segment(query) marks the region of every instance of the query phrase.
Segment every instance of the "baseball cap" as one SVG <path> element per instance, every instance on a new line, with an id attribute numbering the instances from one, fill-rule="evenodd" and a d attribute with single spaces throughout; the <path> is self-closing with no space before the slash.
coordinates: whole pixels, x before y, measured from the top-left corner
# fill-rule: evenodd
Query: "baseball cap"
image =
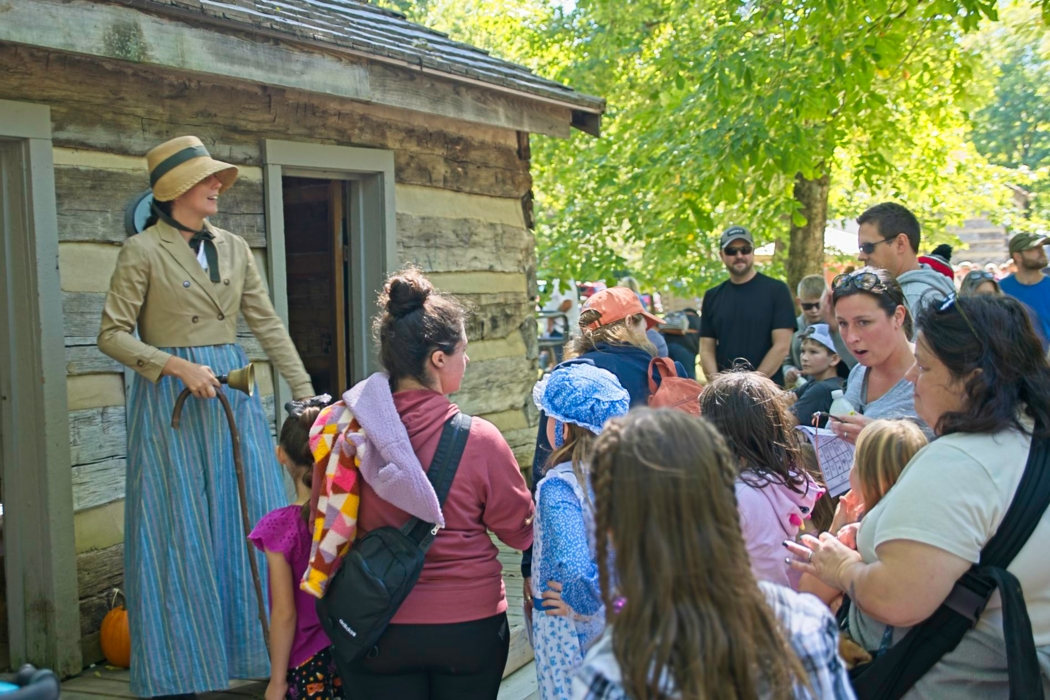
<path id="1" fill-rule="evenodd" d="M 1032 233 L 1018 233 L 1010 239 L 1008 248 L 1010 254 L 1017 253 L 1032 249 L 1047 244 L 1050 240 L 1045 236 Z"/>
<path id="2" fill-rule="evenodd" d="M 646 318 L 647 328 L 652 328 L 656 325 L 662 323 L 659 318 L 645 310 L 638 297 L 631 289 L 624 287 L 613 287 L 596 292 L 581 306 L 581 312 L 589 310 L 597 311 L 600 315 L 599 319 L 587 327 L 593 329 L 616 322 L 632 315 L 641 314 Z"/>
<path id="3" fill-rule="evenodd" d="M 829 325 L 824 323 L 817 323 L 809 326 L 801 333 L 801 340 L 809 339 L 813 340 L 825 346 L 832 353 L 839 353 L 830 334 Z"/>
<path id="4" fill-rule="evenodd" d="M 746 228 L 734 225 L 729 227 L 721 234 L 720 245 L 720 249 L 724 250 L 732 242 L 738 240 L 744 240 L 753 246 L 754 245 L 752 236 Z"/>

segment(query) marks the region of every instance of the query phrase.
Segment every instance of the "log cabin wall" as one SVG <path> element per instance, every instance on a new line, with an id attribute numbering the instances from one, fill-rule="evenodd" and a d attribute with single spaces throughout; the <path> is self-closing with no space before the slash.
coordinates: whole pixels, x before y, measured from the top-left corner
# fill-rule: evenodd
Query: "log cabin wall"
<path id="1" fill-rule="evenodd" d="M 393 150 L 395 161 L 398 252 L 401 260 L 418 263 L 441 290 L 455 294 L 474 308 L 468 328 L 471 363 L 460 392 L 452 398 L 467 412 L 489 419 L 505 434 L 523 468 L 530 466 L 535 422 L 529 394 L 536 375 L 536 335 L 531 298 L 535 288 L 534 241 L 526 221 L 532 222 L 527 134 L 414 112 L 241 82 L 214 80 L 142 66 L 0 43 L 0 98 L 43 104 L 51 107 L 73 465 L 77 566 L 85 664 L 100 659 L 98 628 L 110 604 L 107 591 L 122 583 L 126 435 L 124 370 L 95 347 L 104 297 L 124 235 L 122 209 L 127 198 L 149 185 L 143 155 L 153 146 L 177 135 L 197 134 L 216 157 L 240 166 L 239 182 L 224 196 L 214 224 L 243 236 L 252 247 L 262 270 L 268 270 L 263 195 L 261 144 L 266 138 Z M 273 415 L 273 373 L 260 347 L 241 321 L 239 335 L 249 357 L 256 361 L 260 388 L 268 411 Z"/>

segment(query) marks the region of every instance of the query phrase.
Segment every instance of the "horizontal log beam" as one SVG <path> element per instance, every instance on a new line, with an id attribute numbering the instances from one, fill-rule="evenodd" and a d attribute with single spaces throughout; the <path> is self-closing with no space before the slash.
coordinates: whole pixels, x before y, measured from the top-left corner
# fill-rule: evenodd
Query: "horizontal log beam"
<path id="1" fill-rule="evenodd" d="M 116 406 L 73 411 L 69 412 L 70 430 L 71 461 L 74 466 L 94 463 L 126 456 L 127 439 L 126 432 L 125 406 Z"/>
<path id="2" fill-rule="evenodd" d="M 75 512 L 101 506 L 124 498 L 126 479 L 126 460 L 124 456 L 120 456 L 93 463 L 73 467 L 73 495 Z"/>
<path id="3" fill-rule="evenodd" d="M 399 257 L 402 261 L 417 263 L 428 273 L 441 272 L 469 272 L 528 273 L 534 266 L 535 239 L 527 228 L 498 223 L 490 223 L 473 219 L 452 219 L 436 217 L 423 217 L 399 213 L 397 217 L 397 240 Z"/>
<path id="4" fill-rule="evenodd" d="M 568 138 L 573 109 L 501 94 L 495 90 L 430 76 L 415 70 L 300 48 L 294 42 L 256 36 L 249 32 L 231 32 L 143 12 L 126 6 L 49 0 L 21 0 L 6 9 L 4 22 L 0 24 L 0 40 L 126 62 L 130 65 L 146 66 L 293 89 L 349 100 L 378 104 L 521 131 Z M 77 27 L 76 31 L 54 31 L 59 26 Z"/>
<path id="5" fill-rule="evenodd" d="M 138 171 L 68 166 L 55 166 L 55 184 L 59 240 L 123 243 L 127 236 L 124 227 L 124 206 L 131 197 L 149 187 L 148 173 L 144 168 Z M 253 247 L 266 247 L 266 236 L 262 186 L 260 181 L 239 181 L 220 198 L 220 212 L 209 220 L 216 226 L 240 235 Z"/>
<path id="6" fill-rule="evenodd" d="M 79 598 L 83 599 L 101 595 L 110 595 L 113 588 L 123 588 L 123 561 L 124 547 L 122 543 L 109 548 L 87 552 L 79 555 L 76 560 Z"/>
<path id="7" fill-rule="evenodd" d="M 449 397 L 465 412 L 472 415 L 480 415 L 515 409 L 522 409 L 529 398 L 537 377 L 533 363 L 523 358 L 503 358 L 499 359 L 472 363 L 465 374 L 459 391 Z"/>

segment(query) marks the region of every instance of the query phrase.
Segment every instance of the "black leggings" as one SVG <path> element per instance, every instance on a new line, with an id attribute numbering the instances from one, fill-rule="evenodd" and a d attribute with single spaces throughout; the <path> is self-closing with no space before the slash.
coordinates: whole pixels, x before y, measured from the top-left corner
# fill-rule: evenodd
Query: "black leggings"
<path id="1" fill-rule="evenodd" d="M 509 627 L 506 614 L 502 613 L 489 618 L 456 624 L 391 624 L 377 642 L 378 653 L 340 667 L 344 696 L 349 700 L 496 700 L 509 651 Z"/>

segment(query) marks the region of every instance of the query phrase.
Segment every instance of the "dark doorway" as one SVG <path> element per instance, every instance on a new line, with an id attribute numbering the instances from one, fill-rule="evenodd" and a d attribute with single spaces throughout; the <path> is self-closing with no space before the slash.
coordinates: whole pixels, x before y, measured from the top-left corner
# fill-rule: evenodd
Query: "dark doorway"
<path id="1" fill-rule="evenodd" d="M 351 346 L 348 340 L 348 289 L 349 253 L 347 237 L 348 183 L 342 180 L 286 176 L 282 178 L 289 328 L 290 335 L 311 378 L 315 391 L 338 397 L 348 388 L 348 369 L 351 365 Z"/>

